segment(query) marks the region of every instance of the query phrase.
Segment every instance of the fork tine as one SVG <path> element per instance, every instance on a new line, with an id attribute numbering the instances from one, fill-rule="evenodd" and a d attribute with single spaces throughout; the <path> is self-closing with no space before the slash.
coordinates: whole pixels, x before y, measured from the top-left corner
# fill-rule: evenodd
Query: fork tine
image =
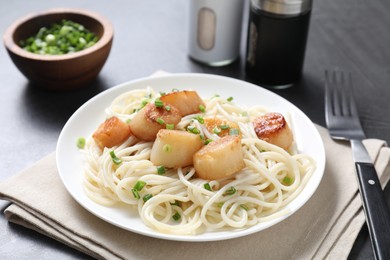
<path id="1" fill-rule="evenodd" d="M 358 112 L 357 107 L 355 101 L 355 100 L 352 95 L 350 95 L 349 102 L 349 107 L 350 111 L 349 111 L 351 116 L 355 116 L 358 117 Z M 351 73 L 348 73 L 347 86 L 348 89 L 352 89 L 352 77 Z"/>

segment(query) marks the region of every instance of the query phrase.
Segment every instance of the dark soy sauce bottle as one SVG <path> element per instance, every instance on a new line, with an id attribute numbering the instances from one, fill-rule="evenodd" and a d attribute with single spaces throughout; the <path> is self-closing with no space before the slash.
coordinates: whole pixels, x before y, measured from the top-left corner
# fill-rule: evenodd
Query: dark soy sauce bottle
<path id="1" fill-rule="evenodd" d="M 251 0 L 248 28 L 246 63 L 246 72 L 249 78 L 252 79 L 262 86 L 272 88 L 286 88 L 291 86 L 300 80 L 303 66 L 309 25 L 311 10 L 311 0 L 292 1 L 274 0 Z"/>

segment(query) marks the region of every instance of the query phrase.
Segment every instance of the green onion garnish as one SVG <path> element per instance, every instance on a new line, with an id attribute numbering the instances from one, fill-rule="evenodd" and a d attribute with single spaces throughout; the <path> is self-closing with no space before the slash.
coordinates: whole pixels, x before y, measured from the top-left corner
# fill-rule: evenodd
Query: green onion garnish
<path id="1" fill-rule="evenodd" d="M 166 129 L 172 130 L 176 127 L 175 126 L 174 124 L 166 124 Z"/>
<path id="2" fill-rule="evenodd" d="M 156 122 L 160 124 L 161 125 L 162 125 L 166 122 L 161 118 L 157 118 Z"/>
<path id="3" fill-rule="evenodd" d="M 68 20 L 64 19 L 60 21 L 52 24 L 48 27 L 41 27 L 36 34 L 20 41 L 19 45 L 27 51 L 38 54 L 45 55 L 59 55 L 76 52 L 93 46 L 99 39 L 97 35 L 88 30 L 81 24 Z"/>
<path id="4" fill-rule="evenodd" d="M 220 125 L 220 129 L 222 130 L 226 130 L 230 128 L 230 126 L 228 125 Z"/>
<path id="5" fill-rule="evenodd" d="M 226 99 L 228 100 L 226 101 L 231 102 L 233 99 L 233 97 L 230 97 Z"/>
<path id="6" fill-rule="evenodd" d="M 205 113 L 206 110 L 204 105 L 200 104 L 202 105 L 199 105 L 199 110 L 203 113 Z"/>
<path id="7" fill-rule="evenodd" d="M 200 116 L 197 116 L 193 118 L 199 122 L 199 123 L 204 124 L 204 118 Z"/>
<path id="8" fill-rule="evenodd" d="M 114 151 L 113 149 L 111 152 L 110 150 L 110 155 L 114 164 L 118 165 L 122 163 L 122 160 L 116 156 L 115 152 Z"/>
<path id="9" fill-rule="evenodd" d="M 167 105 L 164 107 L 166 111 L 170 111 L 171 110 L 171 106 Z"/>
<path id="10" fill-rule="evenodd" d="M 175 221 L 176 221 L 180 220 L 181 216 L 177 211 L 172 217 Z"/>
<path id="11" fill-rule="evenodd" d="M 85 146 L 86 142 L 85 138 L 81 137 L 79 138 L 78 138 L 77 142 L 77 146 L 79 149 L 83 149 Z"/>
<path id="12" fill-rule="evenodd" d="M 216 205 L 220 208 L 223 206 L 224 202 L 220 202 Z"/>
<path id="13" fill-rule="evenodd" d="M 150 101 L 149 99 L 145 99 L 143 100 L 142 100 L 141 104 L 141 108 L 145 107 Z"/>
<path id="14" fill-rule="evenodd" d="M 230 188 L 225 191 L 224 195 L 232 195 L 236 193 L 236 189 L 232 186 Z"/>
<path id="15" fill-rule="evenodd" d="M 165 174 L 166 170 L 167 169 L 163 166 L 158 166 L 157 168 L 157 172 L 160 176 L 161 175 Z"/>
<path id="16" fill-rule="evenodd" d="M 292 178 L 288 176 L 287 176 L 283 178 L 283 183 L 287 185 L 291 185 L 293 182 L 293 178 Z"/>
<path id="17" fill-rule="evenodd" d="M 133 195 L 135 199 L 140 199 L 140 195 L 138 191 L 137 190 L 133 188 L 134 189 L 131 189 Z"/>
<path id="18" fill-rule="evenodd" d="M 138 180 L 134 186 L 134 189 L 138 191 L 141 191 L 144 187 L 146 184 L 146 182 L 139 180 L 139 182 Z"/>
<path id="19" fill-rule="evenodd" d="M 205 183 L 204 186 L 205 189 L 211 191 L 212 191 L 211 187 L 209 183 Z"/>
<path id="20" fill-rule="evenodd" d="M 213 141 L 214 140 L 208 139 L 207 138 L 204 142 L 205 146 L 206 145 Z"/>
<path id="21" fill-rule="evenodd" d="M 154 196 L 151 194 L 147 194 L 143 196 L 143 201 L 146 202 Z"/>
<path id="22" fill-rule="evenodd" d="M 165 144 L 163 147 L 163 151 L 167 153 L 173 152 L 172 151 L 172 146 L 168 144 Z"/>
<path id="23" fill-rule="evenodd" d="M 157 98 L 154 103 L 156 107 L 160 108 L 163 107 L 164 103 L 163 105 L 163 101 L 161 101 L 161 100 Z"/>
<path id="24" fill-rule="evenodd" d="M 217 127 L 214 127 L 213 132 L 214 133 L 218 135 L 220 132 L 221 134 L 221 129 Z"/>
<path id="25" fill-rule="evenodd" d="M 200 130 L 194 126 L 188 126 L 187 129 L 188 132 L 195 134 L 200 134 Z"/>

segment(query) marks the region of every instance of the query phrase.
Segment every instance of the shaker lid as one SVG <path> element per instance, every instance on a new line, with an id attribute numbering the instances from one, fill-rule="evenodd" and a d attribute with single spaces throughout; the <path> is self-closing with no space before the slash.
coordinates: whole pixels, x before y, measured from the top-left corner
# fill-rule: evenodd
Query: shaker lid
<path id="1" fill-rule="evenodd" d="M 312 1 L 313 0 L 251 0 L 252 6 L 253 6 L 263 11 L 275 14 L 286 15 L 291 15 L 300 14 L 305 12 L 311 9 Z"/>

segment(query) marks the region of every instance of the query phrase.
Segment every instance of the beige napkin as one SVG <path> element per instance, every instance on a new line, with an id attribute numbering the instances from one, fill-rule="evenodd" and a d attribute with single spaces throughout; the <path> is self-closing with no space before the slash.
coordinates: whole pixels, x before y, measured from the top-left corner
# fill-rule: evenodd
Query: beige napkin
<path id="1" fill-rule="evenodd" d="M 361 227 L 364 220 L 350 148 L 346 143 L 336 143 L 330 139 L 326 129 L 317 126 L 325 144 L 327 160 L 325 173 L 319 188 L 310 200 L 298 211 L 284 221 L 266 230 L 244 237 L 224 241 L 210 242 L 181 242 L 161 240 L 140 235 L 123 230 L 99 219 L 82 208 L 67 192 L 60 179 L 56 168 L 55 153 L 50 154 L 29 168 L 0 183 L 0 199 L 8 200 L 13 203 L 4 211 L 8 220 L 38 231 L 99 259 L 236 259 L 240 258 L 247 259 L 346 259 Z M 364 142 L 374 160 L 382 183 L 387 183 L 390 175 L 389 165 L 390 151 L 381 140 L 370 139 Z"/>

